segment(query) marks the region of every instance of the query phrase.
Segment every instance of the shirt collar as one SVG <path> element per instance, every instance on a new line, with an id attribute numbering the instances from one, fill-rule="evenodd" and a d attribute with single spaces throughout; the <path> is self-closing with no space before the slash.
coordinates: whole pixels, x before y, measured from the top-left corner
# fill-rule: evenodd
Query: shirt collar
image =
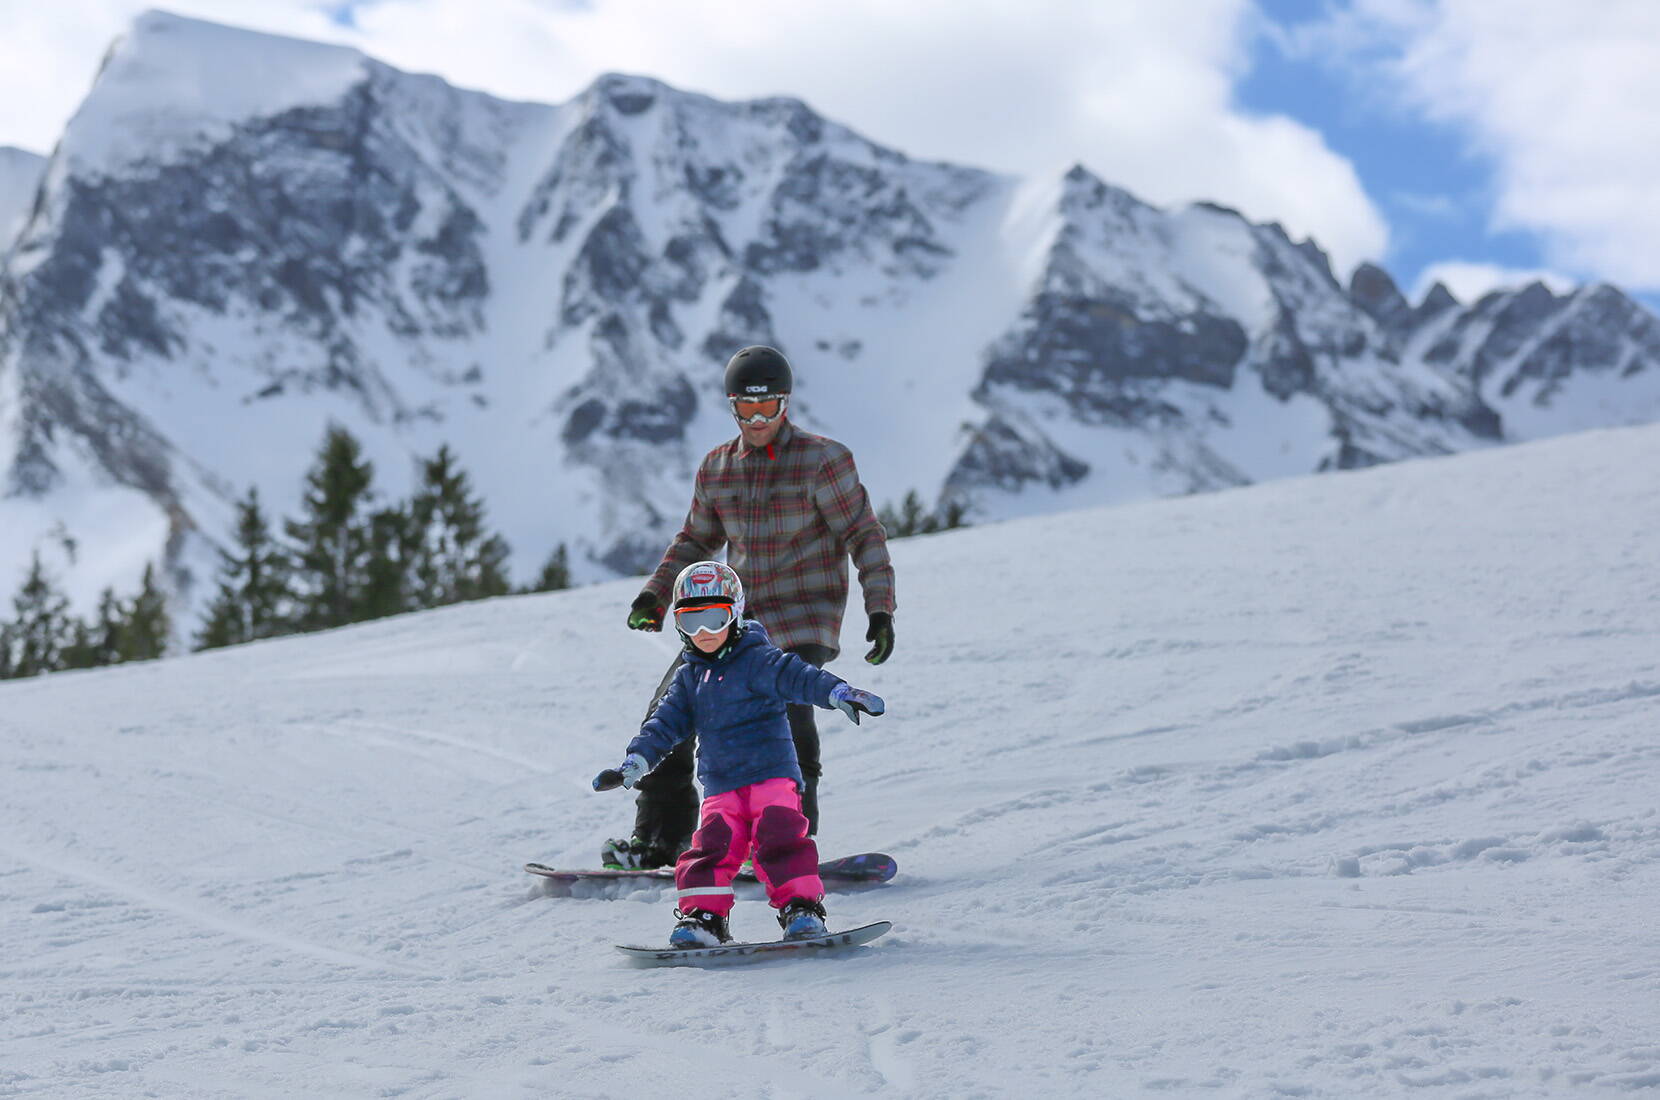
<path id="1" fill-rule="evenodd" d="M 774 438 L 771 446 L 776 450 L 786 447 L 796 434 L 793 423 L 786 417 L 780 430 Z M 738 439 L 740 457 L 745 457 L 759 449 L 764 452 L 765 448 L 752 448 L 744 439 L 740 431 Z"/>

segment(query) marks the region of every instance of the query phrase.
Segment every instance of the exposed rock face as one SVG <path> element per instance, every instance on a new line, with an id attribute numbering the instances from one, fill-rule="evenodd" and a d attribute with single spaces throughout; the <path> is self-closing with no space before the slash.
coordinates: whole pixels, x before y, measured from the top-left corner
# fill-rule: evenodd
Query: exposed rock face
<path id="1" fill-rule="evenodd" d="M 1045 265 L 1022 315 L 991 347 L 977 397 L 989 413 L 947 481 L 947 495 L 978 506 L 1027 495 L 1025 487 L 1093 484 L 1100 499 L 1204 490 L 1291 472 L 1358 467 L 1420 454 L 1444 453 L 1504 438 L 1501 416 L 1484 396 L 1482 363 L 1513 351 L 1512 344 L 1550 322 L 1555 308 L 1531 288 L 1464 311 L 1441 286 L 1414 309 L 1380 268 L 1362 264 L 1345 290 L 1338 285 L 1321 250 L 1291 241 L 1277 225 L 1252 225 L 1232 211 L 1206 203 L 1177 212 L 1159 212 L 1076 168 L 1067 177 Z M 1471 329 L 1506 334 L 1494 347 L 1466 346 Z M 1111 430 L 1093 434 L 1077 430 L 1088 425 Z"/>
<path id="2" fill-rule="evenodd" d="M 1413 326 L 1412 308 L 1389 275 L 1381 268 L 1368 262 L 1359 265 L 1351 275 L 1349 290 L 1349 298 L 1379 325 L 1387 333 L 1398 338 Z"/>
<path id="3" fill-rule="evenodd" d="M 682 518 L 696 460 L 732 430 L 717 383 L 726 357 L 751 342 L 781 346 L 798 366 L 792 416 L 851 444 L 879 503 L 907 492 L 968 503 L 979 518 L 1217 488 L 1660 415 L 1660 322 L 1611 286 L 1559 296 L 1538 285 L 1461 305 L 1440 285 L 1414 307 L 1381 268 L 1363 264 L 1342 287 L 1319 247 L 1210 203 L 1167 212 L 1076 168 L 1050 185 L 903 157 L 785 98 L 727 104 L 638 77 L 607 76 L 563 106 L 507 103 L 393 70 L 347 50 L 269 38 L 149 12 L 117 48 L 50 166 L 0 154 L 0 229 L 8 215 L 7 180 L 28 176 L 28 220 L 0 273 L 0 473 L 8 496 L 49 503 L 115 485 L 150 503 L 178 583 L 208 567 L 230 519 L 229 500 L 254 483 L 278 512 L 288 508 L 325 425 L 342 422 L 362 439 L 388 495 L 402 492 L 414 457 L 449 442 L 478 483 L 527 574 L 559 540 L 572 544 L 579 578 L 648 569 Z M 199 101 L 144 76 L 183 68 L 225 87 Z M 266 85 L 237 78 L 242 51 L 261 56 Z"/>

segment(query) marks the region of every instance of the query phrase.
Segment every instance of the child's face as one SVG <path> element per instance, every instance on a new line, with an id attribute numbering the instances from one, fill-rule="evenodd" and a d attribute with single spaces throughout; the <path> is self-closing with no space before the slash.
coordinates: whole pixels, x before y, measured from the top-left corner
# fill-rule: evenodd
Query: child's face
<path id="1" fill-rule="evenodd" d="M 730 624 L 715 632 L 700 631 L 692 636 L 692 644 L 702 652 L 707 653 L 713 653 L 724 644 L 732 628 Z"/>

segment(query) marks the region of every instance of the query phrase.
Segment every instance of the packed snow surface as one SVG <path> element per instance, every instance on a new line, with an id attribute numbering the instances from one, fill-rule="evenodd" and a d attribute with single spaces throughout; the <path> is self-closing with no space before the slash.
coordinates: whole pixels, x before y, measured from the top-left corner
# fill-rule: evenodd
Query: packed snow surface
<path id="1" fill-rule="evenodd" d="M 653 891 L 613 899 L 548 897 L 519 864 L 592 865 L 601 841 L 631 823 L 627 794 L 590 792 L 589 777 L 616 761 L 672 648 L 622 626 L 633 582 L 489 602 L 188 658 L 0 685 L 0 1095 L 29 1097 L 632 1096 L 686 1088 L 709 1096 L 1606 1096 L 1660 1086 L 1660 743 L 1653 732 L 1660 693 L 1660 515 L 1654 491 L 1660 429 L 1641 427 L 1168 501 L 1010 522 L 897 543 L 899 648 L 887 666 L 864 666 L 857 615 L 835 670 L 888 697 L 889 715 L 858 727 L 825 712 L 824 853 L 888 850 L 902 868 L 889 886 L 828 899 L 833 927 L 891 918 L 893 933 L 850 955 L 708 970 L 629 970 L 610 945 L 666 938 L 673 898 Z M 773 934 L 765 904 L 749 899 L 734 914 L 740 936 Z"/>

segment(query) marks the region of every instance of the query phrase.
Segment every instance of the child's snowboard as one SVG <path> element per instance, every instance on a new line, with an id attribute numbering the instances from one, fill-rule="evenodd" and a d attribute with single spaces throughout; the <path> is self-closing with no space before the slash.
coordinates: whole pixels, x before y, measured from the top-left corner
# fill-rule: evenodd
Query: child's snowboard
<path id="1" fill-rule="evenodd" d="M 634 965 L 643 967 L 728 965 L 784 955 L 817 955 L 862 946 L 891 930 L 891 922 L 879 921 L 852 929 L 809 938 L 752 943 L 734 942 L 711 947 L 686 948 L 650 947 L 615 945 Z"/>
<path id="2" fill-rule="evenodd" d="M 889 881 L 897 873 L 897 865 L 892 857 L 881 853 L 863 853 L 822 862 L 817 870 L 827 890 L 839 892 Z M 525 871 L 568 887 L 581 883 L 638 883 L 644 885 L 673 884 L 674 867 L 647 869 L 602 869 L 574 870 L 558 869 L 533 861 L 525 865 Z M 744 869 L 736 877 L 736 883 L 757 884 L 758 880 L 752 869 Z"/>

